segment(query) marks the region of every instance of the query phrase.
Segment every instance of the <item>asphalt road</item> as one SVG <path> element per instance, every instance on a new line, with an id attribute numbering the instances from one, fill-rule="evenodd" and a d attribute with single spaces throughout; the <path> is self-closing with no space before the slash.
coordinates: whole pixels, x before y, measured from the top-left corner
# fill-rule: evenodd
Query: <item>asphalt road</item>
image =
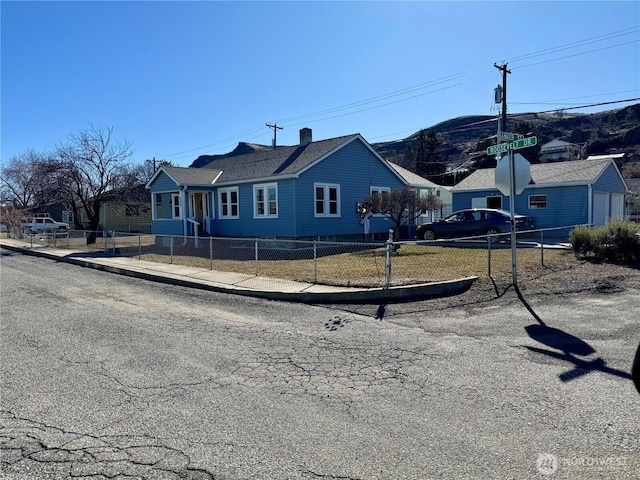
<path id="1" fill-rule="evenodd" d="M 518 300 L 513 294 L 476 305 L 441 308 L 437 300 L 387 306 L 381 319 L 379 306 L 327 307 L 280 303 L 157 284 L 1 250 L 1 327 L 0 479 L 368 479 L 589 478 L 637 479 L 640 466 L 640 398 L 628 374 L 640 336 L 640 291 L 625 291 L 610 295 L 551 297 Z"/>

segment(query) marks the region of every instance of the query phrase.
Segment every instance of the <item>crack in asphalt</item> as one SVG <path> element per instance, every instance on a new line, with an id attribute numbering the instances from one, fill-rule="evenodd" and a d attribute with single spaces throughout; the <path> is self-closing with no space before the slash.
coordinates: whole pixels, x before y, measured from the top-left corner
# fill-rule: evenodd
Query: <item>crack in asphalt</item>
<path id="1" fill-rule="evenodd" d="M 329 480 L 364 480 L 360 477 L 347 476 L 330 474 L 319 473 L 314 471 L 310 469 L 306 469 L 302 474 L 309 475 L 314 478 Z"/>
<path id="2" fill-rule="evenodd" d="M 353 400 L 353 394 L 365 394 L 372 388 L 387 390 L 390 386 L 394 392 L 399 388 L 424 388 L 419 379 L 407 373 L 409 369 L 418 365 L 425 358 L 440 355 L 408 349 L 376 344 L 361 345 L 341 344 L 337 339 L 315 338 L 309 337 L 306 343 L 293 350 L 286 343 L 278 340 L 280 336 L 274 335 L 270 338 L 265 340 L 263 348 L 249 348 L 231 374 L 230 379 L 235 379 L 235 383 L 248 387 L 260 385 L 268 385 L 279 388 L 286 387 L 286 391 L 281 393 L 296 395 L 304 394 L 324 398 L 343 399 L 349 403 Z"/>
<path id="3" fill-rule="evenodd" d="M 71 431 L 18 416 L 8 410 L 0 410 L 0 473 L 8 474 L 28 471 L 37 463 L 40 472 L 43 467 L 48 479 L 119 479 L 130 478 L 192 480 L 214 480 L 214 474 L 204 469 L 192 467 L 190 457 L 180 450 L 159 444 L 156 439 L 145 435 L 113 435 L 99 436 Z"/>
<path id="4" fill-rule="evenodd" d="M 174 382 L 146 386 L 140 385 L 133 385 L 122 380 L 108 369 L 104 361 L 78 360 L 71 360 L 63 356 L 59 359 L 71 365 L 85 367 L 93 373 L 106 379 L 116 385 L 116 390 L 126 396 L 129 401 L 139 401 L 149 405 L 152 400 L 156 400 L 161 397 L 176 394 L 186 394 L 188 388 L 197 387 L 207 385 L 216 388 L 223 388 L 225 384 L 211 377 L 196 381 Z"/>

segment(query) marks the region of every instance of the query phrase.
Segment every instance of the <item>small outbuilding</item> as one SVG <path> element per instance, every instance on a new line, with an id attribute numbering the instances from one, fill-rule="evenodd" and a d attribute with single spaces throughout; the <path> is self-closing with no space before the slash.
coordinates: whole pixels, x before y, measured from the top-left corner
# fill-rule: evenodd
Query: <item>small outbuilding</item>
<path id="1" fill-rule="evenodd" d="M 581 160 L 531 165 L 531 181 L 521 194 L 515 196 L 515 213 L 532 216 L 536 228 L 567 227 L 580 224 L 603 225 L 609 217 L 625 217 L 625 202 L 627 186 L 615 162 L 625 154 L 594 156 Z M 469 208 L 509 208 L 509 197 L 503 195 L 495 186 L 495 168 L 477 170 L 453 188 L 453 210 Z"/>

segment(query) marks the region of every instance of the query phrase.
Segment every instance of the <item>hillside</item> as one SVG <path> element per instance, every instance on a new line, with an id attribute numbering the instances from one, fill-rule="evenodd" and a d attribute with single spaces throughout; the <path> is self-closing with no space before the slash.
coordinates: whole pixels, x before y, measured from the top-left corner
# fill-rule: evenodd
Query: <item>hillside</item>
<path id="1" fill-rule="evenodd" d="M 526 149 L 524 154 L 530 161 L 535 162 L 541 145 L 556 139 L 578 144 L 586 144 L 587 155 L 627 152 L 627 161 L 640 161 L 640 103 L 628 107 L 591 114 L 567 114 L 532 113 L 509 116 L 506 130 L 538 137 L 538 146 Z M 464 165 L 473 168 L 488 166 L 493 159 L 488 159 L 485 153 L 487 146 L 496 144 L 497 116 L 466 116 L 444 121 L 426 130 L 437 132 L 442 142 L 442 153 L 447 163 L 452 166 Z M 377 152 L 384 158 L 411 169 L 413 165 L 408 165 L 404 155 L 408 148 L 415 150 L 417 141 L 418 131 L 405 139 L 373 144 Z"/>
<path id="2" fill-rule="evenodd" d="M 586 144 L 587 155 L 627 152 L 626 162 L 640 162 L 640 103 L 628 107 L 591 114 L 557 113 L 532 113 L 512 115 L 508 118 L 507 131 L 538 136 L 538 146 L 522 150 L 523 156 L 536 164 L 540 146 L 554 139 L 580 144 Z M 442 122 L 427 129 L 437 132 L 442 142 L 442 153 L 447 164 L 452 168 L 462 165 L 471 170 L 495 165 L 495 158 L 486 156 L 486 148 L 496 143 L 497 120 L 497 116 L 462 116 Z M 408 148 L 415 150 L 419 131 L 408 137 L 400 140 L 372 144 L 375 150 L 384 158 L 410 170 L 414 170 L 405 154 Z M 240 142 L 232 152 L 220 155 L 204 155 L 197 158 L 190 166 L 200 167 L 218 158 L 229 157 L 269 148 L 268 146 Z"/>

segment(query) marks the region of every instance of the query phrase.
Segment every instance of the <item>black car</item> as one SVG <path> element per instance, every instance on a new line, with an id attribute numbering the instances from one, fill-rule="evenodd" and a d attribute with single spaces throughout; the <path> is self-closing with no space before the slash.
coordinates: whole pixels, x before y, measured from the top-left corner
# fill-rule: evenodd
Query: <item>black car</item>
<path id="1" fill-rule="evenodd" d="M 496 209 L 476 208 L 457 211 L 441 220 L 420 225 L 416 232 L 416 238 L 423 240 L 434 240 L 440 238 L 457 238 L 487 235 L 497 235 L 510 232 L 510 213 L 504 210 Z M 533 222 L 531 217 L 517 214 L 514 217 L 516 225 L 516 230 L 528 230 L 533 229 Z"/>

